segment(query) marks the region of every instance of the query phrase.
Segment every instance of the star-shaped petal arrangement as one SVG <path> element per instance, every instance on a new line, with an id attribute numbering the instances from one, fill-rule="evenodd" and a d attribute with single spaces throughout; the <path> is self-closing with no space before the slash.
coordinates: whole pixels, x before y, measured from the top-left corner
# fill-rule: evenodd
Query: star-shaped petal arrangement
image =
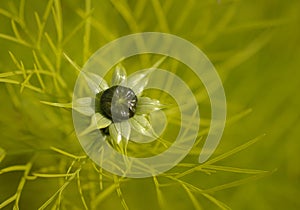
<path id="1" fill-rule="evenodd" d="M 142 70 L 132 75 L 127 78 L 126 70 L 122 65 L 118 65 L 114 70 L 110 86 L 108 84 L 103 78 L 96 74 L 89 72 L 83 72 L 84 77 L 95 97 L 94 99 L 89 97 L 79 98 L 73 103 L 73 109 L 82 114 L 91 118 L 90 125 L 83 130 L 79 135 L 86 135 L 96 130 L 100 130 L 102 134 L 106 136 L 111 140 L 113 145 L 125 142 L 126 145 L 130 139 L 132 129 L 145 136 L 154 137 L 155 133 L 149 120 L 149 114 L 166 107 L 157 100 L 142 96 L 143 91 L 147 84 L 150 76 L 154 69 Z M 95 105 L 93 106 L 93 100 L 95 100 Z"/>

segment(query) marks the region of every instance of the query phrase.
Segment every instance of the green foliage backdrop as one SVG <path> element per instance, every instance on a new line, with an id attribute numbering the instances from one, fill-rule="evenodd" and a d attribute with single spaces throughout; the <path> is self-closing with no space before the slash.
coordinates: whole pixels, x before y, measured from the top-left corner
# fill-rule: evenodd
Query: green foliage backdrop
<path id="1" fill-rule="evenodd" d="M 300 209 L 300 181 L 299 153 L 300 107 L 299 91 L 300 87 L 300 46 L 300 2 L 296 0 L 285 1 L 275 0 L 252 1 L 232 0 L 189 0 L 185 1 L 175 0 L 164 1 L 160 0 L 43 0 L 39 1 L 27 0 L 2 0 L 0 6 L 0 160 L 0 209 L 170 209 Z M 108 42 L 124 35 L 145 31 L 157 31 L 175 34 L 190 41 L 204 51 L 216 67 L 224 84 L 228 106 L 228 119 L 221 143 L 211 159 L 203 165 L 196 164 L 198 155 L 209 125 L 209 114 L 203 114 L 208 120 L 203 120 L 197 144 L 188 157 L 174 169 L 157 177 L 142 179 L 130 179 L 114 176 L 104 171 L 87 158 L 81 148 L 73 131 L 71 111 L 67 105 L 72 101 L 72 92 L 78 72 L 75 67 L 81 68 L 92 53 Z M 168 60 L 163 67 L 176 69 L 180 72 L 183 67 Z M 137 69 L 139 65 L 128 61 L 127 68 Z M 204 93 L 196 91 L 199 100 L 206 97 Z M 208 99 L 204 100 L 199 106 L 207 107 Z M 190 79 L 191 87 L 195 83 Z"/>

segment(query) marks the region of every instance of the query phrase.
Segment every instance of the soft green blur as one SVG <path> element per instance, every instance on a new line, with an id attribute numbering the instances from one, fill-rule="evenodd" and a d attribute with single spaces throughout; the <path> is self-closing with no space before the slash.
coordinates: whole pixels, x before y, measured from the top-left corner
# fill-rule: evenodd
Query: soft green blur
<path id="1" fill-rule="evenodd" d="M 0 126 L 0 206 L 10 210 L 17 205 L 22 209 L 37 209 L 44 205 L 46 209 L 151 209 L 261 209 L 265 210 L 282 209 L 300 209 L 300 169 L 299 164 L 300 98 L 298 92 L 300 88 L 300 27 L 300 2 L 296 0 L 285 1 L 275 0 L 250 1 L 234 0 L 186 0 L 150 0 L 98 0 L 55 0 L 51 1 L 15 0 L 2 0 L 0 4 Z M 64 53 L 80 66 L 99 48 L 110 41 L 127 34 L 146 31 L 156 31 L 174 34 L 188 40 L 205 52 L 217 69 L 224 84 L 228 107 L 228 121 L 222 140 L 212 158 L 219 156 L 263 134 L 267 134 L 255 143 L 237 153 L 220 160 L 213 166 L 229 166 L 221 168 L 216 167 L 193 172 L 181 177 L 176 181 L 176 175 L 197 166 L 197 159 L 202 141 L 183 162 L 188 164 L 175 167 L 169 174 L 147 179 L 125 179 L 114 176 L 98 168 L 89 159 L 85 159 L 84 154 L 73 131 L 71 109 L 49 106 L 39 101 L 69 103 L 72 99 L 72 91 L 78 72 L 67 60 Z M 205 98 L 203 104 L 199 104 L 202 116 L 209 118 L 209 101 L 204 93 L 198 90 L 192 76 L 183 72 L 184 66 L 169 59 L 164 65 L 181 75 L 201 98 Z M 134 63 L 143 59 L 143 55 L 140 59 L 129 58 L 124 64 L 131 72 L 149 64 L 147 63 Z M 144 56 L 151 64 L 160 58 Z M 9 51 L 17 59 L 16 63 L 12 60 Z M 256 169 L 268 172 L 255 171 L 246 169 Z"/>

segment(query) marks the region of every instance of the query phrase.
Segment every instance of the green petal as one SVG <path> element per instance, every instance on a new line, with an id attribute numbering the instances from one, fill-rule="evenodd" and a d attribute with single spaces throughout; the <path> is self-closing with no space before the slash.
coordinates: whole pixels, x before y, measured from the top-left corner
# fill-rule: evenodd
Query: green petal
<path id="1" fill-rule="evenodd" d="M 99 113 L 97 113 L 93 116 L 92 121 L 94 121 L 95 124 L 96 122 L 97 128 L 98 129 L 104 128 L 110 125 L 111 123 L 111 121 L 112 120 L 108 119 Z"/>
<path id="2" fill-rule="evenodd" d="M 119 144 L 121 142 L 122 138 L 122 137 L 127 141 L 129 140 L 131 129 L 130 124 L 127 120 L 119 123 L 114 123 L 109 126 L 109 131 L 111 136 L 113 140 Z"/>
<path id="3" fill-rule="evenodd" d="M 137 95 L 141 94 L 145 87 L 148 83 L 149 78 L 154 69 L 148 69 L 146 70 L 142 70 L 128 77 L 127 82 L 127 86 L 131 88 L 134 92 Z"/>
<path id="4" fill-rule="evenodd" d="M 92 105 L 92 98 L 88 97 L 83 97 L 85 98 L 80 98 L 76 99 L 74 103 L 73 104 L 72 108 L 82 114 L 88 116 L 92 116 L 95 112 L 94 108 L 93 110 L 91 103 Z"/>
<path id="5" fill-rule="evenodd" d="M 107 83 L 103 78 L 96 74 L 89 72 L 83 72 L 83 74 L 91 90 L 96 94 L 109 88 L 108 84 Z"/>
<path id="6" fill-rule="evenodd" d="M 85 135 L 95 130 L 107 127 L 111 124 L 111 120 L 110 120 L 106 118 L 102 115 L 99 113 L 95 113 L 91 118 L 91 122 L 89 126 L 82 132 L 81 131 L 80 135 Z"/>
<path id="7" fill-rule="evenodd" d="M 148 97 L 140 97 L 139 96 L 136 110 L 136 114 L 148 114 L 155 111 L 159 110 L 166 107 L 164 106 L 166 105 L 161 104 L 158 100 L 152 99 Z"/>
<path id="8" fill-rule="evenodd" d="M 116 68 L 114 72 L 112 77 L 111 86 L 119 85 L 122 84 L 126 83 L 126 80 L 127 76 L 125 68 L 120 64 L 116 67 Z"/>
<path id="9" fill-rule="evenodd" d="M 133 129 L 137 132 L 142 134 L 146 136 L 153 137 L 155 137 L 155 135 L 152 127 L 149 121 L 145 116 L 139 115 L 135 115 L 133 118 L 129 119 L 130 124 Z M 137 141 L 135 142 L 140 142 L 141 140 Z M 147 140 L 145 139 L 145 141 L 149 141 Z M 131 139 L 134 141 L 136 140 Z"/>
<path id="10" fill-rule="evenodd" d="M 160 141 L 160 138 L 158 138 L 162 135 L 166 128 L 167 124 L 167 119 L 165 113 L 162 111 L 155 111 L 157 112 L 153 112 L 148 115 L 146 115 L 146 121 L 148 118 L 149 123 L 150 123 L 152 128 L 150 129 L 149 130 L 150 135 L 145 135 L 140 132 L 141 129 L 132 129 L 131 132 L 130 140 L 139 143 L 150 143 L 157 140 Z M 137 127 L 130 121 L 132 128 L 133 128 L 133 126 Z"/>

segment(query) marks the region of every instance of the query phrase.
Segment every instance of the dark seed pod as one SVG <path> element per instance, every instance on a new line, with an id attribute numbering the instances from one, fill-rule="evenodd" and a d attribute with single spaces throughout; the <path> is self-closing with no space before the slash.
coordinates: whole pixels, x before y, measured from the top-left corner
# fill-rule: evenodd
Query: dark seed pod
<path id="1" fill-rule="evenodd" d="M 130 88 L 122 86 L 114 86 L 104 91 L 100 97 L 100 109 L 103 115 L 110 119 L 114 122 L 120 122 L 128 119 L 134 116 L 136 110 L 137 98 L 134 92 Z"/>

